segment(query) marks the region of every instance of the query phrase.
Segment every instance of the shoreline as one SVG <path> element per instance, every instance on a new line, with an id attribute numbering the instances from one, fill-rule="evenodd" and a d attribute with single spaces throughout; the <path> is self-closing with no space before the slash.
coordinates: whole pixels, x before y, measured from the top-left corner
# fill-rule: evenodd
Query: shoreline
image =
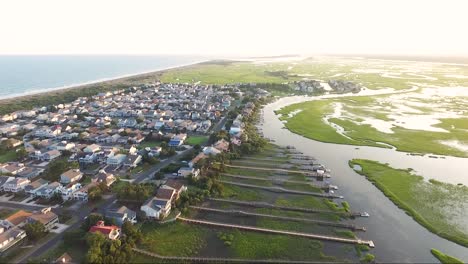
<path id="1" fill-rule="evenodd" d="M 0 97 L 0 105 L 7 104 L 17 100 L 27 100 L 35 97 L 42 96 L 46 94 L 52 95 L 56 95 L 64 93 L 69 91 L 74 90 L 89 88 L 92 86 L 102 84 L 116 84 L 120 81 L 124 81 L 129 80 L 135 78 L 140 78 L 149 77 L 153 75 L 159 75 L 167 71 L 177 69 L 181 69 L 209 62 L 215 60 L 209 59 L 211 60 L 202 60 L 170 67 L 157 69 L 136 73 L 126 74 L 114 77 L 105 78 L 74 84 L 66 85 L 58 87 L 40 88 L 37 90 L 14 95 Z"/>

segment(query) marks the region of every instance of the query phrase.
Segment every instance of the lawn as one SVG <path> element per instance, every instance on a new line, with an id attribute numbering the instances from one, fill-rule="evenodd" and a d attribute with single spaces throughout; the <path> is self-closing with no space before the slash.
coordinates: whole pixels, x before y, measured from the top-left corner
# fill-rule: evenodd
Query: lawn
<path id="1" fill-rule="evenodd" d="M 358 165 L 363 169 L 356 172 L 365 176 L 391 200 L 402 209 L 416 221 L 435 234 L 464 246 L 468 246 L 468 227 L 464 224 L 468 214 L 468 187 L 461 185 L 461 186 L 438 182 L 434 180 L 427 182 L 420 176 L 413 175 L 410 170 L 395 169 L 386 164 L 382 164 L 375 161 L 367 160 L 352 160 L 348 163 L 352 169 L 354 165 Z"/>
<path id="2" fill-rule="evenodd" d="M 200 145 L 208 141 L 208 137 L 206 136 L 189 136 L 185 143 L 189 145 Z"/>
<path id="3" fill-rule="evenodd" d="M 206 245 L 205 237 L 206 229 L 202 226 L 186 224 L 185 223 L 177 222 L 166 224 L 160 224 L 147 222 L 142 225 L 141 230 L 144 236 L 144 240 L 142 243 L 141 248 L 161 255 L 170 256 L 193 256 Z"/>
<path id="4" fill-rule="evenodd" d="M 153 148 L 157 146 L 160 146 L 163 141 L 150 140 L 148 141 L 144 141 L 140 143 L 139 148 L 143 149 L 147 147 Z"/>
<path id="5" fill-rule="evenodd" d="M 1 151 L 0 156 L 0 163 L 3 163 L 13 161 L 16 159 L 16 151 L 13 149 L 9 150 Z"/>
<path id="6" fill-rule="evenodd" d="M 0 219 L 4 219 L 16 212 L 18 210 L 14 210 L 5 208 L 0 208 Z"/>

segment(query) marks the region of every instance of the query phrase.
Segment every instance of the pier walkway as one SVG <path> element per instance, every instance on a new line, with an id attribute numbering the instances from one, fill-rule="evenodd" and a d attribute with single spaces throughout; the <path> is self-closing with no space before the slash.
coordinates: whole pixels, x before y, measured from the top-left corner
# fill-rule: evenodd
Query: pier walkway
<path id="1" fill-rule="evenodd" d="M 265 214 L 256 213 L 248 212 L 240 210 L 225 210 L 213 208 L 194 206 L 190 206 L 190 208 L 202 211 L 212 212 L 226 214 L 230 214 L 243 216 L 247 216 L 262 217 L 275 219 L 292 221 L 312 223 L 324 226 L 330 226 L 349 229 L 356 231 L 366 231 L 365 227 L 358 227 L 354 225 L 326 221 L 310 219 L 293 217 L 281 216 Z"/>
<path id="2" fill-rule="evenodd" d="M 284 260 L 277 259 L 271 260 L 247 259 L 227 258 L 205 257 L 189 257 L 169 256 L 165 256 L 144 250 L 135 248 L 132 248 L 132 250 L 138 253 L 161 260 L 162 262 L 173 263 L 272 263 L 272 264 L 276 263 L 299 264 L 314 264 L 325 263 L 322 261 L 306 261 Z M 335 263 L 335 261 L 332 262 Z"/>
<path id="3" fill-rule="evenodd" d="M 283 187 L 271 187 L 263 186 L 248 184 L 233 182 L 229 181 L 219 180 L 219 182 L 231 185 L 239 186 L 241 187 L 252 188 L 261 189 L 273 192 L 290 193 L 290 194 L 307 195 L 314 196 L 329 199 L 343 199 L 343 196 L 334 195 L 330 194 L 313 192 L 304 191 L 300 191 L 282 188 Z"/>
<path id="4" fill-rule="evenodd" d="M 373 241 L 357 239 L 343 238 L 323 235 L 307 233 L 280 230 L 276 230 L 264 228 L 249 226 L 238 225 L 222 223 L 208 221 L 202 220 L 191 219 L 182 217 L 178 217 L 178 221 L 179 220 L 190 223 L 197 224 L 206 225 L 216 227 L 229 228 L 266 233 L 295 236 L 309 238 L 313 239 L 330 241 L 343 243 L 354 244 L 359 244 L 366 245 L 372 248 L 374 247 Z"/>
<path id="5" fill-rule="evenodd" d="M 304 174 L 305 176 L 314 177 L 321 177 L 330 178 L 330 175 L 325 173 L 326 174 L 322 174 L 312 171 L 294 170 L 275 168 L 255 167 L 235 165 L 225 164 L 226 167 L 236 168 L 245 169 L 256 170 L 267 171 L 272 172 L 270 171 L 278 172 L 295 173 Z"/>
<path id="6" fill-rule="evenodd" d="M 299 207 L 285 206 L 281 206 L 263 202 L 247 201 L 243 201 L 230 199 L 212 198 L 208 198 L 208 200 L 220 202 L 224 202 L 239 205 L 252 207 L 263 208 L 280 209 L 278 210 L 292 211 L 310 213 L 323 213 L 343 215 L 347 215 L 356 217 L 363 216 L 364 213 L 356 212 L 349 212 L 336 211 L 324 210 L 305 208 Z"/>

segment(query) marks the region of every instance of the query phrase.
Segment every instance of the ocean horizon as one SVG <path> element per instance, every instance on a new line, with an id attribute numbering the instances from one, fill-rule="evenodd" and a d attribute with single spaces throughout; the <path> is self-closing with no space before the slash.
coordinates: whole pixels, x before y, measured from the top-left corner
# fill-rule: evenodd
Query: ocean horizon
<path id="1" fill-rule="evenodd" d="M 154 55 L 0 55 L 0 99 L 5 99 L 20 96 L 33 94 L 99 82 L 177 67 L 198 63 L 211 59 L 207 57 L 196 56 Z"/>

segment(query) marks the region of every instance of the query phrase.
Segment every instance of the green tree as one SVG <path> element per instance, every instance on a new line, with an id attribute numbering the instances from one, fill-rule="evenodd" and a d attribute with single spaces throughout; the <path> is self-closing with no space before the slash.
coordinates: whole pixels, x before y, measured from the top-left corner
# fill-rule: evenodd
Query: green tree
<path id="1" fill-rule="evenodd" d="M 37 221 L 34 221 L 34 222 L 26 224 L 24 227 L 24 229 L 28 238 L 33 241 L 35 241 L 44 236 L 45 236 L 46 232 L 45 226 L 41 223 Z"/>
<path id="2" fill-rule="evenodd" d="M 19 148 L 16 152 L 16 158 L 19 160 L 21 160 L 27 157 L 28 154 L 24 147 Z"/>

